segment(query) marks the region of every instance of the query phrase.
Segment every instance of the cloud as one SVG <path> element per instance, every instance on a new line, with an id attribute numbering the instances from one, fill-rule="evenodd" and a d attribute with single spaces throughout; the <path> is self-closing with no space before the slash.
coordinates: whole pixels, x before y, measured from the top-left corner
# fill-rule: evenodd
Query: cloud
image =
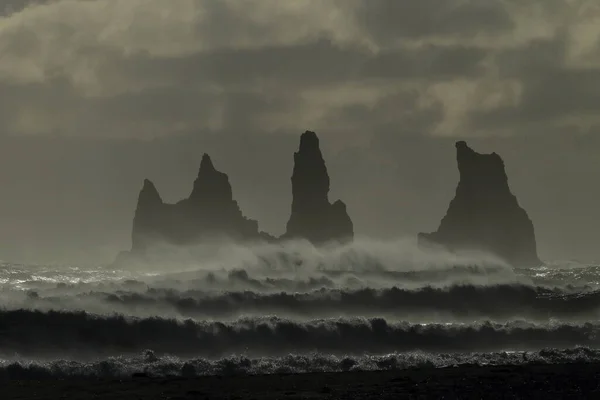
<path id="1" fill-rule="evenodd" d="M 600 12 L 593 2 L 584 0 L 494 0 L 484 3 L 472 0 L 424 1 L 368 0 L 183 0 L 168 2 L 161 0 L 43 0 L 7 3 L 0 17 L 0 50 L 4 56 L 0 68 L 2 116 L 0 131 L 6 134 L 54 134 L 111 137 L 143 137 L 172 134 L 242 130 L 249 132 L 297 131 L 308 128 L 334 132 L 345 129 L 349 138 L 374 133 L 386 127 L 399 133 L 452 136 L 504 134 L 578 124 L 588 131 L 598 125 L 591 114 L 598 95 Z M 408 92 L 415 99 L 403 101 Z"/>
<path id="2" fill-rule="evenodd" d="M 503 33 L 512 28 L 514 23 L 504 2 L 496 1 L 483 2 L 470 0 L 464 1 L 448 1 L 428 0 L 414 1 L 377 0 L 375 1 L 358 1 L 357 18 L 376 41 L 388 45 L 398 41 L 440 37 L 464 38 L 475 35 L 485 35 Z"/>

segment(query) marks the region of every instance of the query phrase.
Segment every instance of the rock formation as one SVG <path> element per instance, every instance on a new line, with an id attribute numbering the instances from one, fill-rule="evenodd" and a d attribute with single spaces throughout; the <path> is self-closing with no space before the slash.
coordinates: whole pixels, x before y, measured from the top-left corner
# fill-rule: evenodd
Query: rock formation
<path id="1" fill-rule="evenodd" d="M 301 135 L 299 150 L 294 155 L 294 166 L 292 178 L 292 192 L 293 198 L 290 218 L 287 224 L 287 229 L 282 238 L 304 238 L 315 244 L 322 244 L 332 241 L 342 241 L 352 240 L 354 235 L 352 222 L 346 210 L 346 206 L 342 201 L 338 200 L 332 204 L 328 201 L 328 195 L 330 188 L 330 181 L 325 163 L 319 145 L 319 140 L 315 132 L 307 131 Z"/>
<path id="2" fill-rule="evenodd" d="M 257 221 L 246 218 L 233 198 L 232 189 L 227 175 L 216 170 L 209 156 L 204 153 L 198 174 L 189 197 L 174 204 L 164 203 L 154 184 L 149 180 L 145 180 L 139 195 L 133 223 L 131 252 L 122 252 L 117 258 L 117 263 L 128 261 L 139 256 L 145 256 L 154 245 L 166 244 L 186 246 L 199 243 L 206 239 L 217 239 L 222 238 L 238 241 L 276 241 L 274 237 L 259 231 Z M 304 238 L 317 245 L 333 241 L 344 242 L 353 238 L 353 224 L 346 211 L 346 205 L 339 200 L 331 204 L 328 199 L 330 181 L 319 145 L 319 141 L 315 133 L 307 131 L 301 137 L 299 150 L 294 155 L 294 171 L 291 179 L 293 199 L 291 216 L 287 225 L 287 231 L 280 239 Z"/>
<path id="3" fill-rule="evenodd" d="M 243 216 L 238 204 L 233 198 L 231 186 L 227 175 L 216 170 L 209 156 L 204 154 L 190 197 L 175 204 L 167 204 L 163 202 L 153 183 L 146 179 L 139 195 L 134 219 L 132 237 L 132 252 L 144 251 L 156 243 L 167 243 L 177 245 L 187 245 L 196 243 L 205 238 L 226 238 L 234 240 L 251 240 L 267 238 L 266 234 L 259 233 L 257 221 L 249 219 Z"/>
<path id="4" fill-rule="evenodd" d="M 132 235 L 132 250 L 140 250 L 149 247 L 154 241 L 161 240 L 162 236 L 160 227 L 166 222 L 166 214 L 165 210 L 170 206 L 164 204 L 154 184 L 149 180 L 145 178 L 142 190 L 139 193 L 137 205 L 134 217 Z"/>
<path id="5" fill-rule="evenodd" d="M 464 141 L 456 142 L 458 166 L 460 177 L 455 197 L 451 202 L 447 213 L 436 232 L 419 234 L 419 242 L 423 244 L 432 243 L 441 245 L 451 250 L 482 250 L 493 254 L 516 266 L 532 266 L 541 264 L 537 254 L 534 227 L 525 210 L 519 206 L 517 199 L 510 191 L 503 161 L 498 154 L 480 154 L 471 149 Z"/>

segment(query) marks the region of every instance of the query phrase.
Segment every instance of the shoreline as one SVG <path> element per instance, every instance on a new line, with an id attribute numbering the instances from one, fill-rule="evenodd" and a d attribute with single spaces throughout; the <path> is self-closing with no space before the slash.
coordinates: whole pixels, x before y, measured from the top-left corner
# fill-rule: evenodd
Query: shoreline
<path id="1" fill-rule="evenodd" d="M 2 398 L 21 399 L 85 399 L 90 398 L 113 399 L 269 399 L 393 399 L 410 397 L 447 398 L 527 398 L 542 396 L 546 398 L 600 398 L 600 363 L 575 363 L 571 364 L 545 364 L 490 366 L 465 365 L 454 367 L 394 370 L 233 376 L 181 377 L 150 377 L 140 374 L 124 379 L 60 379 L 22 380 L 8 379 L 0 381 L 4 393 Z"/>

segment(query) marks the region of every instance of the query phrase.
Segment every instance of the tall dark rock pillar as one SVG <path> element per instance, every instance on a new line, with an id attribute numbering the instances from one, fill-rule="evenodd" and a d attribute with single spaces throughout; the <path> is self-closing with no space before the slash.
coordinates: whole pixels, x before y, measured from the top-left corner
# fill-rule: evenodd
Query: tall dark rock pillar
<path id="1" fill-rule="evenodd" d="M 514 266 L 532 266 L 541 264 L 537 254 L 536 242 L 533 224 L 510 190 L 503 160 L 498 154 L 480 154 L 471 149 L 464 141 L 456 142 L 458 168 L 460 177 L 455 197 L 451 202 L 447 212 L 436 232 L 419 234 L 419 242 L 440 244 L 451 250 L 479 250 L 491 253 L 503 259 Z"/>
<path id="2" fill-rule="evenodd" d="M 137 205 L 134 217 L 132 235 L 132 251 L 144 251 L 153 241 L 160 240 L 161 236 L 160 232 L 163 218 L 163 212 L 164 204 L 154 184 L 149 180 L 145 178 L 143 186 L 139 194 Z"/>
<path id="3" fill-rule="evenodd" d="M 330 181 L 326 166 L 319 145 L 319 140 L 315 132 L 307 131 L 301 135 L 299 150 L 294 155 L 294 166 L 292 178 L 292 193 L 293 197 L 291 215 L 287 225 L 287 230 L 283 238 L 304 238 L 315 244 L 323 244 L 330 241 L 347 241 L 353 238 L 353 224 L 347 213 L 345 204 L 339 200 L 332 204 L 328 201 L 328 195 L 330 188 Z"/>

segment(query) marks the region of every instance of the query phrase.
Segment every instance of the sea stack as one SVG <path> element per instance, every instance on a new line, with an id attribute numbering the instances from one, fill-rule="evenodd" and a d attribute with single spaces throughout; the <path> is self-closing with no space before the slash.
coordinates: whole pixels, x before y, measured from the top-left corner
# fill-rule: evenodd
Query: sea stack
<path id="1" fill-rule="evenodd" d="M 133 224 L 132 239 L 132 252 L 143 252 L 156 243 L 166 243 L 176 245 L 188 245 L 195 244 L 204 239 L 213 238 L 221 238 L 235 240 L 253 240 L 265 238 L 265 234 L 259 233 L 257 221 L 245 217 L 233 197 L 232 189 L 227 175 L 215 169 L 211 159 L 208 155 L 204 153 L 200 166 L 190 197 L 175 204 L 167 204 L 163 202 L 152 181 L 146 180 L 139 195 Z"/>
<path id="2" fill-rule="evenodd" d="M 165 210 L 168 206 L 163 203 L 162 199 L 155 186 L 150 180 L 145 179 L 143 186 L 139 194 L 137 205 L 134 217 L 132 235 L 132 249 L 137 250 L 147 249 L 153 242 L 161 239 L 161 232 L 159 228 L 165 224 Z"/>
<path id="3" fill-rule="evenodd" d="M 526 212 L 520 205 L 510 190 L 503 160 L 498 154 L 480 154 L 471 149 L 463 140 L 456 143 L 458 166 L 460 177 L 455 197 L 451 202 L 447 212 L 436 232 L 419 234 L 419 244 L 438 244 L 452 251 L 463 250 L 475 250 L 484 251 L 495 255 L 514 266 L 535 266 L 543 263 L 538 259 L 534 227 Z"/>
<path id="4" fill-rule="evenodd" d="M 298 238 L 304 238 L 316 245 L 324 244 L 328 242 L 344 242 L 352 240 L 354 235 L 352 222 L 347 212 L 345 203 L 340 200 L 330 203 L 328 197 L 330 186 L 330 180 L 324 160 L 321 152 L 317 135 L 311 131 L 307 131 L 301 135 L 299 149 L 294 155 L 294 167 L 291 179 L 292 185 L 292 201 L 291 214 L 283 239 Z"/>

